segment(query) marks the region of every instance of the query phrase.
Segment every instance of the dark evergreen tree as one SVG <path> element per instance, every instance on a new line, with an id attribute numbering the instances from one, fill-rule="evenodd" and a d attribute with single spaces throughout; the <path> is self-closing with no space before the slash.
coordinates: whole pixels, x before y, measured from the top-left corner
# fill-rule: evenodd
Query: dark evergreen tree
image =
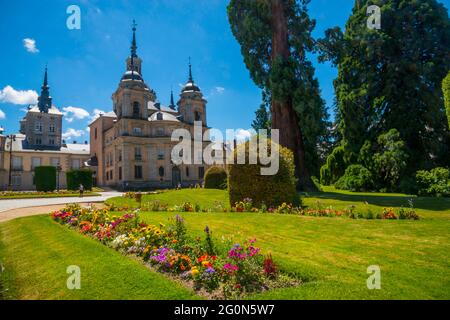
<path id="1" fill-rule="evenodd" d="M 263 90 L 263 100 L 260 106 L 255 113 L 255 119 L 252 123 L 252 128 L 256 131 L 263 129 L 268 130 L 268 135 L 270 135 L 271 125 L 271 116 L 269 111 L 270 109 L 270 97 Z"/>
<path id="2" fill-rule="evenodd" d="M 294 152 L 296 167 L 296 174 L 299 179 L 300 187 L 313 189 L 314 185 L 310 178 L 310 174 L 318 171 L 319 165 L 317 147 L 321 141 L 321 137 L 326 134 L 326 120 L 327 116 L 324 103 L 320 96 L 318 81 L 314 77 L 314 69 L 311 63 L 306 58 L 306 53 L 314 50 L 314 41 L 310 35 L 316 23 L 309 18 L 307 10 L 308 0 L 231 0 L 228 7 L 228 14 L 232 32 L 240 44 L 245 63 L 254 82 L 271 96 L 271 115 L 272 129 L 280 129 L 280 144 L 290 149 Z"/>
<path id="3" fill-rule="evenodd" d="M 410 173 L 420 168 L 427 168 L 439 165 L 449 165 L 449 131 L 446 119 L 442 91 L 438 89 L 450 67 L 450 22 L 447 11 L 444 6 L 435 0 L 356 0 L 352 14 L 346 25 L 345 34 L 338 28 L 327 30 L 325 39 L 319 40 L 321 52 L 321 60 L 327 60 L 337 65 L 339 73 L 335 83 L 338 111 L 338 129 L 342 137 L 342 143 L 348 152 L 358 153 L 366 140 L 374 142 L 380 134 L 394 128 L 399 131 L 401 139 L 405 142 L 409 154 L 408 167 Z M 381 9 L 381 30 L 372 30 L 367 27 L 367 9 L 368 5 L 378 5 Z"/>

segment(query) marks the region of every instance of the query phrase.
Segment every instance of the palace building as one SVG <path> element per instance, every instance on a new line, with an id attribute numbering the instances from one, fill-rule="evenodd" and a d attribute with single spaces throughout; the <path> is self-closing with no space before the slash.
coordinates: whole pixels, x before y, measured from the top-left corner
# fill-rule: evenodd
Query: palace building
<path id="1" fill-rule="evenodd" d="M 194 128 L 194 122 L 202 122 L 203 132 L 207 130 L 206 109 L 206 102 L 200 89 L 194 81 L 190 62 L 188 80 L 181 91 L 179 100 L 175 106 L 173 92 L 171 93 L 169 106 L 163 106 L 156 101 L 156 94 L 145 82 L 142 74 L 142 59 L 137 55 L 136 28 L 134 24 L 130 56 L 126 60 L 126 70 L 121 79 L 117 89 L 112 95 L 113 107 L 111 112 L 102 115 L 90 124 L 90 146 L 91 158 L 88 163 L 96 173 L 96 185 L 128 190 L 133 190 L 176 187 L 180 185 L 187 186 L 202 183 L 207 166 L 202 164 L 183 165 L 175 165 L 171 160 L 171 150 L 177 142 L 171 142 L 171 135 L 174 130 L 183 128 L 189 130 L 193 136 Z"/>
<path id="2" fill-rule="evenodd" d="M 90 154 L 89 146 L 86 142 L 82 144 L 69 144 L 62 140 L 62 124 L 63 114 L 57 107 L 53 105 L 49 90 L 47 68 L 46 68 L 42 87 L 37 105 L 28 107 L 26 115 L 20 122 L 20 132 L 6 136 L 0 131 L 0 190 L 10 189 L 15 190 L 34 190 L 34 169 L 39 166 L 55 166 L 58 170 L 58 188 L 66 189 L 66 172 L 72 169 L 80 169 L 88 161 Z"/>

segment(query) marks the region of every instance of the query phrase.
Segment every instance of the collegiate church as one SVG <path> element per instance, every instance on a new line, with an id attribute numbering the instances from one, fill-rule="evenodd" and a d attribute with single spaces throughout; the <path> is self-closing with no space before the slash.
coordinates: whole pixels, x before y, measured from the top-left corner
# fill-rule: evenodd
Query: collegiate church
<path id="1" fill-rule="evenodd" d="M 100 186 L 106 186 L 126 190 L 135 190 L 195 185 L 202 182 L 207 166 L 200 164 L 188 164 L 175 165 L 171 160 L 171 150 L 178 142 L 171 142 L 172 132 L 177 129 L 187 129 L 193 137 L 194 127 L 194 121 L 203 123 L 203 132 L 208 129 L 206 118 L 206 102 L 200 89 L 194 81 L 190 62 L 188 79 L 181 91 L 179 101 L 175 104 L 172 91 L 169 106 L 163 106 L 156 101 L 156 94 L 144 81 L 142 70 L 142 59 L 137 55 L 136 28 L 134 24 L 130 56 L 126 60 L 126 70 L 121 79 L 117 89 L 112 95 L 113 105 L 113 111 L 102 115 L 90 124 L 90 148 L 91 158 L 88 164 L 96 173 L 96 183 Z"/>

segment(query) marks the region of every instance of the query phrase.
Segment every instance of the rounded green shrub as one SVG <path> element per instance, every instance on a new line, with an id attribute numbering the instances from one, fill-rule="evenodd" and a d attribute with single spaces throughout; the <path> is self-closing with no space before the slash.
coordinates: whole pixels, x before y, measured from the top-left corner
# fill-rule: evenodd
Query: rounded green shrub
<path id="1" fill-rule="evenodd" d="M 274 175 L 261 175 L 261 168 L 268 167 L 261 164 L 258 159 L 258 164 L 249 164 L 249 142 L 238 146 L 234 152 L 235 160 L 238 151 L 245 146 L 246 164 L 234 164 L 228 166 L 228 189 L 231 206 L 245 199 L 252 199 L 252 205 L 259 208 L 264 205 L 271 209 L 279 206 L 284 203 L 292 204 L 297 206 L 300 205 L 300 199 L 296 191 L 296 183 L 294 159 L 293 153 L 289 149 L 279 146 L 279 171 Z M 271 151 L 270 142 L 267 150 Z"/>
<path id="2" fill-rule="evenodd" d="M 36 189 L 37 191 L 48 192 L 54 191 L 56 188 L 56 168 L 53 166 L 40 166 L 35 168 L 34 183 L 35 181 Z"/>
<path id="3" fill-rule="evenodd" d="M 335 183 L 340 177 L 344 175 L 347 162 L 346 158 L 347 158 L 345 149 L 342 145 L 334 149 L 332 153 L 328 157 L 326 163 L 321 169 L 321 183 L 324 185 L 330 185 Z"/>
<path id="4" fill-rule="evenodd" d="M 370 190 L 373 186 L 373 180 L 372 175 L 368 169 L 361 165 L 350 165 L 346 170 L 344 175 L 339 179 L 335 185 L 337 189 L 354 191 L 356 192 L 361 191 L 365 191 Z"/>
<path id="5" fill-rule="evenodd" d="M 205 186 L 204 184 L 205 189 L 227 189 L 227 173 L 225 169 L 221 167 L 220 167 L 215 166 L 208 169 L 205 175 Z"/>

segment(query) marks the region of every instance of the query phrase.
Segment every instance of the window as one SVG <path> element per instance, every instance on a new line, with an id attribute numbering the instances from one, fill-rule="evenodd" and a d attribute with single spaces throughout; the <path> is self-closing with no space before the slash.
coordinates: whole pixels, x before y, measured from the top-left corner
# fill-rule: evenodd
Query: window
<path id="1" fill-rule="evenodd" d="M 197 111 L 196 110 L 194 114 L 195 116 L 195 121 L 201 121 L 201 114 Z"/>
<path id="2" fill-rule="evenodd" d="M 134 128 L 133 129 L 133 133 L 136 135 L 141 135 L 142 133 L 142 129 L 138 127 Z"/>
<path id="3" fill-rule="evenodd" d="M 113 180 L 113 170 L 111 170 L 110 173 L 110 179 Z"/>
<path id="4" fill-rule="evenodd" d="M 165 173 L 165 171 L 164 167 L 160 167 L 159 170 L 159 175 L 161 178 L 164 177 Z"/>
<path id="5" fill-rule="evenodd" d="M 94 137 L 96 141 L 97 139 L 97 128 L 95 128 L 94 131 Z"/>
<path id="6" fill-rule="evenodd" d="M 49 127 L 49 132 L 51 133 L 55 133 L 56 127 L 55 129 L 55 124 L 51 123 Z"/>
<path id="7" fill-rule="evenodd" d="M 35 132 L 42 132 L 42 122 L 36 122 L 35 125 Z"/>
<path id="8" fill-rule="evenodd" d="M 157 128 L 156 131 L 156 135 L 159 136 L 164 136 L 164 128 Z"/>
<path id="9" fill-rule="evenodd" d="M 12 169 L 15 170 L 22 170 L 22 157 L 13 156 L 12 159 Z"/>
<path id="10" fill-rule="evenodd" d="M 203 179 L 204 178 L 205 170 L 204 172 L 204 167 L 200 167 L 198 168 L 199 170 L 199 179 Z"/>
<path id="11" fill-rule="evenodd" d="M 122 167 L 119 167 L 119 180 L 122 180 Z"/>
<path id="12" fill-rule="evenodd" d="M 41 145 L 42 144 L 42 140 L 41 137 L 36 137 L 35 142 L 36 145 Z"/>
<path id="13" fill-rule="evenodd" d="M 142 166 L 135 166 L 135 179 L 142 179 L 143 175 L 142 177 Z"/>
<path id="14" fill-rule="evenodd" d="M 51 165 L 56 167 L 60 165 L 60 159 L 58 158 L 51 158 Z"/>
<path id="15" fill-rule="evenodd" d="M 133 117 L 135 118 L 139 118 L 140 116 L 140 107 L 139 102 L 134 102 L 133 105 Z"/>
<path id="16" fill-rule="evenodd" d="M 81 165 L 80 163 L 80 159 L 72 159 L 71 165 L 72 169 L 80 169 Z"/>
<path id="17" fill-rule="evenodd" d="M 19 175 L 12 175 L 11 179 L 12 185 L 17 187 L 20 186 L 21 186 L 21 176 Z"/>
<path id="18" fill-rule="evenodd" d="M 118 161 L 121 162 L 122 160 L 122 154 L 121 150 L 118 150 Z"/>
<path id="19" fill-rule="evenodd" d="M 107 171 L 106 174 L 106 179 L 108 182 L 109 178 L 109 171 Z"/>
<path id="20" fill-rule="evenodd" d="M 189 167 L 186 167 L 186 177 L 189 177 L 190 172 Z"/>
<path id="21" fill-rule="evenodd" d="M 41 165 L 41 158 L 37 158 L 33 157 L 32 160 L 31 169 L 34 171 L 36 167 L 42 166 Z"/>
<path id="22" fill-rule="evenodd" d="M 55 145 L 55 140 L 52 138 L 49 139 L 49 144 L 51 145 Z"/>
<path id="23" fill-rule="evenodd" d="M 164 149 L 159 149 L 158 152 L 158 160 L 164 160 L 165 156 L 165 154 Z"/>
<path id="24" fill-rule="evenodd" d="M 141 148 L 139 147 L 135 147 L 135 160 L 138 161 L 142 161 L 142 157 Z"/>
<path id="25" fill-rule="evenodd" d="M 158 114 L 157 112 L 157 119 L 158 121 L 162 121 L 163 119 L 163 114 L 159 112 Z"/>

